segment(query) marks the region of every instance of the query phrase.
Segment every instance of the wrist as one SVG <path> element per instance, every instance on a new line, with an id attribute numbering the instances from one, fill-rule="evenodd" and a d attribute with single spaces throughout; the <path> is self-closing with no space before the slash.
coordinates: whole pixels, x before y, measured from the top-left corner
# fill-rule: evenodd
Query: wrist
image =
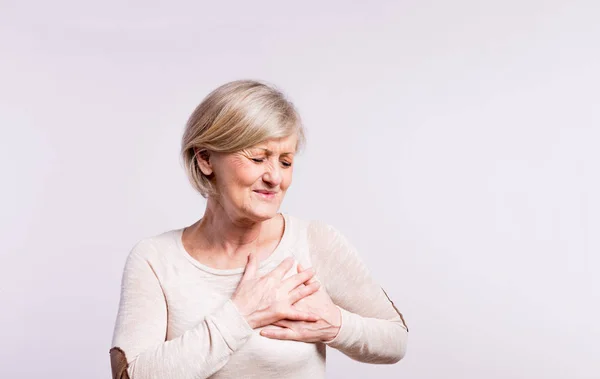
<path id="1" fill-rule="evenodd" d="M 334 341 L 337 337 L 341 329 L 341 312 L 339 308 L 333 304 L 331 305 L 333 306 L 327 309 L 327 316 L 326 320 L 330 326 L 327 330 L 327 333 L 325 337 L 322 342 L 327 343 Z"/>
<path id="2" fill-rule="evenodd" d="M 332 304 L 331 305 L 327 311 L 327 320 L 329 324 L 339 329 L 341 325 L 341 311 L 336 305 Z"/>
<path id="3" fill-rule="evenodd" d="M 231 300 L 232 302 L 235 306 L 240 314 L 245 320 L 252 329 L 255 329 L 256 327 L 257 322 L 255 314 L 248 311 L 247 311 L 245 307 L 237 301 L 236 302 L 237 299 L 232 298 Z"/>
<path id="4" fill-rule="evenodd" d="M 260 326 L 258 317 L 257 316 L 255 311 L 254 313 L 253 313 L 246 315 L 243 316 L 252 329 L 254 329 Z"/>
<path id="5" fill-rule="evenodd" d="M 328 332 L 324 339 L 322 339 L 322 342 L 328 343 L 327 342 L 335 340 L 335 339 L 338 335 L 341 328 L 338 326 L 331 325 L 328 329 Z"/>

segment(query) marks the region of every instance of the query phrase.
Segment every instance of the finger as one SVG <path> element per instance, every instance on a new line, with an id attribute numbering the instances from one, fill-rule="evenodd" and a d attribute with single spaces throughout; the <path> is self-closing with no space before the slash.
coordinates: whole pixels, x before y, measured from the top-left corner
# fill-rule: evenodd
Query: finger
<path id="1" fill-rule="evenodd" d="M 298 287 L 291 291 L 289 297 L 291 305 L 302 299 L 313 294 L 313 293 L 317 292 L 320 287 L 320 282 L 314 282 L 307 285 Z"/>
<path id="2" fill-rule="evenodd" d="M 296 265 L 297 273 L 300 273 L 304 270 L 301 269 L 301 264 L 299 263 Z"/>
<path id="3" fill-rule="evenodd" d="M 275 278 L 279 280 L 281 280 L 284 276 L 291 268 L 293 266 L 294 262 L 293 258 L 289 257 L 288 257 L 282 261 L 275 269 L 268 274 Z"/>
<path id="4" fill-rule="evenodd" d="M 293 322 L 288 320 L 280 320 L 278 321 L 271 324 L 279 327 L 293 329 Z M 300 321 L 296 321 L 294 322 L 298 322 Z"/>
<path id="5" fill-rule="evenodd" d="M 277 326 L 276 323 L 272 323 L 262 328 L 261 330 L 279 330 L 283 328 L 284 327 Z"/>
<path id="6" fill-rule="evenodd" d="M 310 269 L 297 274 L 292 275 L 292 276 L 285 280 L 283 286 L 289 290 L 287 291 L 290 291 L 294 289 L 299 286 L 299 285 L 309 281 L 314 275 L 314 271 Z"/>
<path id="7" fill-rule="evenodd" d="M 285 319 L 293 321 L 300 321 L 315 322 L 319 320 L 320 318 L 316 315 L 308 312 L 304 312 L 293 309 L 291 311 L 287 312 L 283 318 L 281 319 Z"/>
<path id="8" fill-rule="evenodd" d="M 272 339 L 287 340 L 299 340 L 296 332 L 290 329 L 282 328 L 265 328 L 260 331 L 260 335 L 264 337 Z"/>
<path id="9" fill-rule="evenodd" d="M 254 253 L 252 253 L 248 255 L 248 260 L 241 281 L 243 281 L 254 278 L 256 274 L 258 263 Z"/>
<path id="10" fill-rule="evenodd" d="M 298 262 L 297 268 L 299 273 L 303 271 L 305 271 L 304 267 L 299 263 Z M 316 278 L 316 276 L 314 276 L 308 280 L 308 283 L 311 283 L 317 281 Z M 309 269 L 311 269 L 310 267 Z"/>

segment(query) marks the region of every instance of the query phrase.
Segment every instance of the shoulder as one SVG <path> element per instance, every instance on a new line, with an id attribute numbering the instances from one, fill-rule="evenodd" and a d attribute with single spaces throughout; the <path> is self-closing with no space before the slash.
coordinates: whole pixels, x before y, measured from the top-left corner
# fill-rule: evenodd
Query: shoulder
<path id="1" fill-rule="evenodd" d="M 292 234 L 299 236 L 310 236 L 316 233 L 330 233 L 336 230 L 329 224 L 319 220 L 302 218 L 285 213 L 286 227 Z"/>
<path id="2" fill-rule="evenodd" d="M 145 237 L 137 241 L 132 247 L 128 256 L 128 260 L 134 259 L 157 263 L 163 260 L 178 249 L 178 238 L 180 238 L 182 229 L 172 229 L 158 234 Z"/>
<path id="3" fill-rule="evenodd" d="M 293 234 L 301 238 L 306 240 L 311 248 L 325 247 L 337 242 L 347 242 L 346 239 L 339 229 L 324 221 L 315 219 L 304 219 L 289 215 L 286 215 L 286 219 L 290 224 Z"/>

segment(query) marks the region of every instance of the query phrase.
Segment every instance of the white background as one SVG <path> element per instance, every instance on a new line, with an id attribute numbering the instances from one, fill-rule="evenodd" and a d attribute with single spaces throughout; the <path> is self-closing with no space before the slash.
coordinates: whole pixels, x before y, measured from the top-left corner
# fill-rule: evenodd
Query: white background
<path id="1" fill-rule="evenodd" d="M 179 141 L 188 115 L 209 91 L 227 81 L 243 78 L 264 79 L 281 87 L 297 105 L 308 129 L 308 147 L 297 163 L 294 182 L 282 210 L 300 217 L 322 219 L 345 232 L 407 320 L 410 330 L 408 354 L 398 365 L 378 366 L 357 363 L 334 351 L 328 357 L 328 378 L 600 378 L 600 163 L 600 4 L 596 1 L 384 1 L 356 4 L 346 1 L 244 2 L 68 1 L 0 1 L 0 208 L 1 226 L 0 303 L 0 378 L 109 378 L 109 353 L 123 265 L 130 248 L 140 239 L 192 223 L 203 214 L 204 202 L 189 186 L 179 159 Z"/>

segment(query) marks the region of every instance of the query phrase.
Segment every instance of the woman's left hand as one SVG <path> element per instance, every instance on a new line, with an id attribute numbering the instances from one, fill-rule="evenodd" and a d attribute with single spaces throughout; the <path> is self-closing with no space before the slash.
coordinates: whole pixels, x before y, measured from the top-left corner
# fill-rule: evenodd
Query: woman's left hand
<path id="1" fill-rule="evenodd" d="M 319 319 L 315 322 L 295 321 L 285 319 L 274 323 L 272 325 L 261 330 L 260 334 L 265 337 L 274 339 L 299 341 L 312 343 L 317 342 L 324 342 L 333 340 L 339 331 L 341 323 L 341 314 L 339 309 L 333 302 L 322 286 L 317 292 L 302 299 L 294 304 L 298 310 L 316 315 Z M 304 271 L 301 265 L 298 263 L 298 272 Z M 315 280 L 314 277 L 309 283 Z"/>

